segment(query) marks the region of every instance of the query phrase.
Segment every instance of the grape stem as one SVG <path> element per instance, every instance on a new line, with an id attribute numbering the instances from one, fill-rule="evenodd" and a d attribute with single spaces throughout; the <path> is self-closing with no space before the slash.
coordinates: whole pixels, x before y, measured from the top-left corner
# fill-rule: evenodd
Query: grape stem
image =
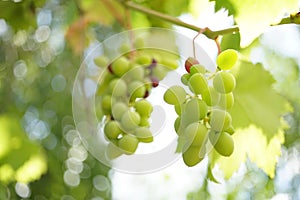
<path id="1" fill-rule="evenodd" d="M 138 11 L 143 13 L 147 15 L 162 19 L 163 20 L 170 23 L 190 29 L 199 32 L 204 29 L 192 24 L 186 23 L 175 17 L 162 13 L 156 11 L 137 4 L 131 1 L 125 0 L 119 0 L 124 6 L 130 9 Z M 239 27 L 237 26 L 233 26 L 228 28 L 219 30 L 213 31 L 208 28 L 206 28 L 204 32 L 201 34 L 204 34 L 207 38 L 215 40 L 219 35 L 222 35 L 235 33 L 239 32 Z M 298 13 L 296 14 L 292 14 L 288 17 L 282 18 L 282 20 L 277 24 L 270 25 L 272 26 L 286 24 L 300 24 L 300 14 Z"/>

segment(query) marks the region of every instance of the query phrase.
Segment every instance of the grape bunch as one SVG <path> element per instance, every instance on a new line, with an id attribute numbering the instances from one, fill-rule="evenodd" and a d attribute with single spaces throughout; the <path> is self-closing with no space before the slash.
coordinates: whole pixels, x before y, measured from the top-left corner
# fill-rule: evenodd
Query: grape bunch
<path id="1" fill-rule="evenodd" d="M 235 50 L 229 49 L 220 53 L 217 58 L 217 69 L 215 73 L 210 72 L 193 57 L 188 58 L 185 62 L 185 68 L 187 72 L 181 76 L 181 82 L 188 87 L 190 92 L 188 92 L 180 85 L 175 85 L 168 88 L 164 94 L 164 101 L 169 104 L 173 105 L 178 116 L 174 123 L 174 128 L 178 136 L 178 144 L 184 144 L 179 148 L 183 153 L 183 160 L 187 166 L 193 166 L 197 164 L 204 158 L 208 148 L 208 141 L 221 156 L 229 156 L 233 153 L 234 147 L 234 143 L 231 136 L 234 132 L 231 115 L 228 111 L 234 104 L 234 97 L 233 92 L 236 85 L 235 77 L 228 71 L 234 66 L 238 59 L 238 55 Z"/>
<path id="2" fill-rule="evenodd" d="M 149 119 L 153 110 L 151 103 L 147 99 L 151 92 L 151 90 L 159 85 L 159 81 L 163 79 L 170 70 L 175 70 L 178 66 L 177 61 L 174 56 L 166 52 L 160 52 L 163 50 L 150 50 L 152 49 L 130 51 L 130 45 L 125 44 L 120 46 L 119 50 L 123 55 L 109 63 L 108 58 L 103 55 L 94 59 L 95 64 L 104 69 L 103 70 L 97 93 L 100 102 L 99 106 L 104 120 L 104 126 L 103 130 L 105 137 L 109 142 L 106 153 L 109 159 L 113 159 L 123 154 L 130 155 L 135 152 L 140 142 L 149 143 L 153 141 L 153 136 L 150 130 L 150 123 Z M 139 42 L 139 46 L 142 44 Z"/>

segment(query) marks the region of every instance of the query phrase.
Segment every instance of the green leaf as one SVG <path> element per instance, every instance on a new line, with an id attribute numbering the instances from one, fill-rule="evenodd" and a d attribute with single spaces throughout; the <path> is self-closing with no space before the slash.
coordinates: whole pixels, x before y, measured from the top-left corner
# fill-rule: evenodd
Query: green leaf
<path id="1" fill-rule="evenodd" d="M 279 130 L 277 134 L 276 133 L 269 142 L 262 130 L 258 128 L 254 125 L 252 125 L 247 128 L 243 129 L 238 129 L 233 136 L 235 146 L 233 154 L 229 157 L 219 156 L 214 150 L 211 156 L 212 162 L 212 166 L 218 165 L 221 171 L 223 171 L 225 178 L 229 178 L 239 169 L 241 164 L 245 162 L 247 157 L 266 173 L 270 178 L 274 178 L 275 173 L 275 169 L 278 157 L 281 155 L 281 146 L 284 141 L 284 135 L 283 130 Z"/>
<path id="2" fill-rule="evenodd" d="M 254 124 L 257 128 L 261 129 L 263 133 L 266 137 L 269 140 L 278 132 L 282 125 L 282 115 L 290 111 L 288 106 L 288 102 L 274 90 L 272 86 L 274 82 L 274 80 L 270 73 L 263 69 L 261 65 L 254 65 L 249 62 L 245 62 L 241 61 L 239 66 L 235 67 L 233 73 L 236 78 L 236 87 L 234 91 L 235 102 L 234 107 L 230 110 L 233 120 L 233 126 L 236 128 L 247 128 L 250 124 Z"/>
<path id="3" fill-rule="evenodd" d="M 221 46 L 221 51 L 228 49 L 231 49 L 240 50 L 240 34 L 238 33 L 236 34 L 227 34 L 223 36 L 221 41 L 220 48 Z"/>
<path id="4" fill-rule="evenodd" d="M 273 24 L 279 23 L 284 14 L 289 13 L 294 13 L 298 11 L 298 0 L 288 0 L 290 1 L 283 0 L 279 0 L 275 1 L 271 0 L 267 0 L 263 1 L 259 0 L 216 0 L 216 8 L 219 9 L 223 7 L 228 9 L 234 16 L 236 22 L 239 27 L 241 36 L 241 46 L 244 47 L 248 45 L 257 37 L 266 30 L 267 27 Z"/>

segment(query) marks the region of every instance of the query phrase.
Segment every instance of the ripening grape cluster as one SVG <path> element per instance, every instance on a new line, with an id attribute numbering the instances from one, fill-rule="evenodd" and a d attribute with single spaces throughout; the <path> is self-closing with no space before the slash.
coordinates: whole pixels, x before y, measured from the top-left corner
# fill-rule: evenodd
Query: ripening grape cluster
<path id="1" fill-rule="evenodd" d="M 189 94 L 182 86 L 178 85 L 171 86 L 164 94 L 164 99 L 166 103 L 173 105 L 178 116 L 174 123 L 175 130 L 179 137 L 179 141 L 183 141 L 184 144 L 182 149 L 184 162 L 188 166 L 193 166 L 199 163 L 205 156 L 208 150 L 208 141 L 221 156 L 229 156 L 233 153 L 234 147 L 233 140 L 231 136 L 234 132 L 231 115 L 228 111 L 234 104 L 234 98 L 233 94 L 236 84 L 235 78 L 228 70 L 234 66 L 238 58 L 236 51 L 229 49 L 220 53 L 217 58 L 217 63 L 218 67 L 216 72 L 212 74 L 205 69 L 196 59 L 191 57 L 186 60 L 185 67 L 187 73 L 182 75 L 181 82 L 188 87 L 192 94 Z"/>
<path id="2" fill-rule="evenodd" d="M 147 99 L 151 92 L 151 90 L 159 85 L 159 81 L 163 79 L 170 70 L 174 70 L 178 67 L 177 60 L 170 56 L 166 56 L 166 52 L 162 53 L 161 50 L 140 50 L 130 51 L 130 46 L 127 44 L 122 44 L 119 50 L 123 55 L 109 63 L 107 57 L 103 56 L 95 58 L 94 62 L 100 67 L 104 68 L 101 78 L 97 93 L 97 96 L 100 97 L 100 108 L 105 118 L 105 122 L 103 131 L 109 143 L 107 147 L 107 154 L 108 158 L 113 159 L 123 154 L 130 155 L 135 152 L 140 142 L 149 143 L 153 141 L 153 136 L 149 128 L 150 124 L 149 119 L 153 110 L 151 103 Z M 164 55 L 163 59 L 160 55 Z"/>

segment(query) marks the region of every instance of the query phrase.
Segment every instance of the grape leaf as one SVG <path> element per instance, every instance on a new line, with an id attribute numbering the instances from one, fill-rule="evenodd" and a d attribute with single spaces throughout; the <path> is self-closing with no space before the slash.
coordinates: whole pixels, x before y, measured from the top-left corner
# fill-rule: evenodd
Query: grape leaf
<path id="1" fill-rule="evenodd" d="M 220 46 L 221 50 L 222 51 L 227 49 L 231 49 L 240 50 L 240 34 L 238 33 L 236 34 L 228 34 L 223 36 L 221 42 Z"/>
<path id="2" fill-rule="evenodd" d="M 261 129 L 257 128 L 254 124 L 248 127 L 249 128 L 235 130 L 237 131 L 233 136 L 235 146 L 233 154 L 229 157 L 219 156 L 214 150 L 211 154 L 212 166 L 218 165 L 220 170 L 222 170 L 226 179 L 230 178 L 239 168 L 242 163 L 245 162 L 247 157 L 265 172 L 270 178 L 274 178 L 275 170 L 277 159 L 281 154 L 281 146 L 284 141 L 284 135 L 283 130 L 280 130 L 268 141 L 266 137 L 263 133 Z"/>
<path id="3" fill-rule="evenodd" d="M 279 0 L 275 1 L 269 0 L 262 1 L 258 0 L 216 0 L 216 8 L 219 9 L 223 7 L 229 9 L 234 16 L 236 22 L 239 27 L 241 36 L 241 46 L 244 47 L 248 45 L 257 37 L 264 32 L 266 28 L 272 24 L 279 23 L 284 14 L 289 13 L 294 13 L 298 11 L 298 0 L 288 0 L 290 1 L 283 0 Z"/>
<path id="4" fill-rule="evenodd" d="M 247 128 L 250 124 L 254 124 L 257 128 L 262 129 L 263 133 L 269 141 L 277 132 L 281 129 L 282 115 L 290 111 L 288 106 L 288 102 L 274 90 L 272 86 L 274 82 L 274 80 L 270 73 L 263 69 L 261 65 L 254 65 L 249 62 L 241 61 L 239 65 L 235 67 L 232 71 L 236 78 L 236 87 L 234 91 L 235 103 L 233 107 L 230 111 L 233 119 L 233 126 L 236 128 Z"/>

